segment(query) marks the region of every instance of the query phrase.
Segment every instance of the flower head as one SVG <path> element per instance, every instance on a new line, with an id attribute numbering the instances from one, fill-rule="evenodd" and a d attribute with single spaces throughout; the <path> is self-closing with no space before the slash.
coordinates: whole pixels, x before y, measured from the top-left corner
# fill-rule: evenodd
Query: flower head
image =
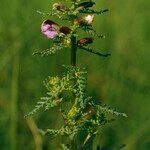
<path id="1" fill-rule="evenodd" d="M 41 28 L 41 32 L 45 35 L 46 35 L 48 39 L 54 39 L 59 33 L 59 28 L 60 28 L 58 24 L 50 20 L 46 20 L 42 23 Z"/>
<path id="2" fill-rule="evenodd" d="M 93 15 L 89 14 L 86 16 L 84 17 L 86 18 L 84 18 L 87 24 L 92 24 L 92 23 L 94 19 L 94 15 L 92 14 Z"/>

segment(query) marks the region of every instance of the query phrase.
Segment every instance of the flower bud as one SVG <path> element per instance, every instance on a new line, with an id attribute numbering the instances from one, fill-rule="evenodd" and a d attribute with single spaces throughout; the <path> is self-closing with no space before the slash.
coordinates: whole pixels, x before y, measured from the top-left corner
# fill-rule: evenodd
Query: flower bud
<path id="1" fill-rule="evenodd" d="M 53 5 L 53 9 L 56 10 L 63 12 L 66 11 L 66 8 L 63 4 L 59 3 L 54 3 Z"/>
<path id="2" fill-rule="evenodd" d="M 62 33 L 64 33 L 66 35 L 70 33 L 71 31 L 71 29 L 67 27 L 63 26 L 62 26 L 59 31 Z"/>
<path id="3" fill-rule="evenodd" d="M 94 39 L 90 37 L 91 38 L 83 38 L 77 41 L 77 44 L 80 46 L 86 46 L 84 45 L 91 44 L 92 43 Z"/>

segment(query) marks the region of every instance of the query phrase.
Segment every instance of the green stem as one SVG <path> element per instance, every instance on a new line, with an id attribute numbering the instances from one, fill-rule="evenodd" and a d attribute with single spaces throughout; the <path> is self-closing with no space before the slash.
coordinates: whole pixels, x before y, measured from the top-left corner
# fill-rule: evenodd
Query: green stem
<path id="1" fill-rule="evenodd" d="M 76 140 L 72 139 L 70 144 L 72 144 L 70 146 L 71 150 L 76 150 L 76 146 L 75 141 Z"/>
<path id="2" fill-rule="evenodd" d="M 72 35 L 71 38 L 71 64 L 72 66 L 76 66 L 76 58 L 77 46 L 76 37 Z M 73 138 L 70 142 L 70 146 L 71 150 L 76 150 L 75 138 L 74 140 Z"/>
<path id="3" fill-rule="evenodd" d="M 76 54 L 77 48 L 76 37 L 72 35 L 71 38 L 71 64 L 72 66 L 76 66 Z"/>

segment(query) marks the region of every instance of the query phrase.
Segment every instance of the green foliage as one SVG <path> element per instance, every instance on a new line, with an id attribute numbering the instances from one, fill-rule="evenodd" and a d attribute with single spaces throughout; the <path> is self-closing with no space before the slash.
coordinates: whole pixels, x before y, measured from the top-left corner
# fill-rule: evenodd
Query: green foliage
<path id="1" fill-rule="evenodd" d="M 62 150 L 70 150 L 66 145 L 62 144 L 61 147 L 62 145 Z"/>
<path id="2" fill-rule="evenodd" d="M 86 73 L 85 69 L 81 70 L 79 68 L 75 67 L 64 67 L 67 69 L 67 73 L 65 74 L 61 77 L 49 77 L 46 81 L 45 79 L 44 84 L 47 90 L 48 90 L 47 93 L 48 97 L 42 97 L 41 100 L 43 101 L 38 102 L 34 110 L 27 115 L 27 116 L 32 115 L 42 108 L 44 108 L 44 110 L 48 110 L 52 107 L 55 107 L 60 105 L 60 104 L 65 102 L 66 96 L 67 94 L 67 100 L 69 95 L 70 99 L 69 100 L 75 95 L 75 99 L 72 100 L 75 101 L 75 105 L 79 105 L 83 108 L 85 104 L 84 104 L 87 99 L 87 98 L 85 99 L 86 81 Z"/>
<path id="3" fill-rule="evenodd" d="M 35 52 L 32 54 L 37 55 L 38 54 L 42 56 L 47 56 L 53 54 L 54 54 L 58 51 L 62 50 L 64 47 L 62 44 L 55 44 L 49 49 L 47 49 L 41 52 Z"/>
<path id="4" fill-rule="evenodd" d="M 94 99 L 91 97 L 87 96 L 86 87 L 87 89 L 87 73 L 85 69 L 81 69 L 77 67 L 70 66 L 64 66 L 66 69 L 66 73 L 61 77 L 55 76 L 57 77 L 49 77 L 46 81 L 45 79 L 44 84 L 47 90 L 47 95 L 49 96 L 43 97 L 41 98 L 41 102 L 40 100 L 35 107 L 35 109 L 27 115 L 26 116 L 32 115 L 43 108 L 46 111 L 55 106 L 58 110 L 59 108 L 60 113 L 62 116 L 64 121 L 64 125 L 59 129 L 46 129 L 48 130 L 42 132 L 44 132 L 44 134 L 49 134 L 53 136 L 61 135 L 62 136 L 68 136 L 72 141 L 80 132 L 84 132 L 88 134 L 83 144 L 84 145 L 91 138 L 99 133 L 99 129 L 100 131 L 104 125 L 113 121 L 112 116 L 120 116 L 127 117 L 126 114 L 118 112 L 114 110 L 101 105 L 102 104 L 96 104 Z M 70 107 L 66 112 L 66 108 L 64 106 L 65 103 L 71 103 Z"/>

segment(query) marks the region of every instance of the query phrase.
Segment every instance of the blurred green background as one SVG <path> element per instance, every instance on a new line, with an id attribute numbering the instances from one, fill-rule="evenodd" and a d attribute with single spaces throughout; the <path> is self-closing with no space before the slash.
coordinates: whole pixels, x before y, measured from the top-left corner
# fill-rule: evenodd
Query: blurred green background
<path id="1" fill-rule="evenodd" d="M 94 45 L 95 49 L 101 50 L 104 52 L 110 51 L 113 55 L 109 58 L 101 58 L 83 51 L 78 51 L 77 61 L 79 66 L 86 66 L 88 69 L 88 86 L 89 94 L 122 112 L 127 113 L 128 119 L 118 118 L 116 122 L 106 127 L 101 135 L 96 138 L 95 145 L 99 143 L 107 150 L 110 148 L 116 150 L 120 145 L 125 144 L 124 150 L 150 150 L 150 91 L 150 57 L 150 46 L 149 42 L 150 36 L 150 27 L 149 10 L 150 2 L 147 0 L 143 1 L 139 0 L 135 1 L 127 0 L 121 1 L 119 0 L 111 1 L 102 0 L 97 2 L 96 9 L 109 8 L 110 12 L 96 17 L 94 22 L 94 26 L 98 33 L 105 33 L 106 39 L 96 39 Z M 10 0 L 0 0 L 0 149 L 3 150 L 52 150 L 58 149 L 59 142 L 61 138 L 52 139 L 51 137 L 41 137 L 37 131 L 37 126 L 42 129 L 46 128 L 55 127 L 55 123 L 59 121 L 58 114 L 55 110 L 43 113 L 39 113 L 32 118 L 24 119 L 23 116 L 33 108 L 37 100 L 45 94 L 45 89 L 42 83 L 45 78 L 50 75 L 59 75 L 62 71 L 62 64 L 69 64 L 70 60 L 70 55 L 69 50 L 64 50 L 56 55 L 43 58 L 39 56 L 33 56 L 32 53 L 36 50 L 43 50 L 50 47 L 51 43 L 40 33 L 40 26 L 43 20 L 49 17 L 38 15 L 35 10 L 50 11 L 51 5 L 54 1 L 47 0 L 43 1 L 39 0 Z"/>

